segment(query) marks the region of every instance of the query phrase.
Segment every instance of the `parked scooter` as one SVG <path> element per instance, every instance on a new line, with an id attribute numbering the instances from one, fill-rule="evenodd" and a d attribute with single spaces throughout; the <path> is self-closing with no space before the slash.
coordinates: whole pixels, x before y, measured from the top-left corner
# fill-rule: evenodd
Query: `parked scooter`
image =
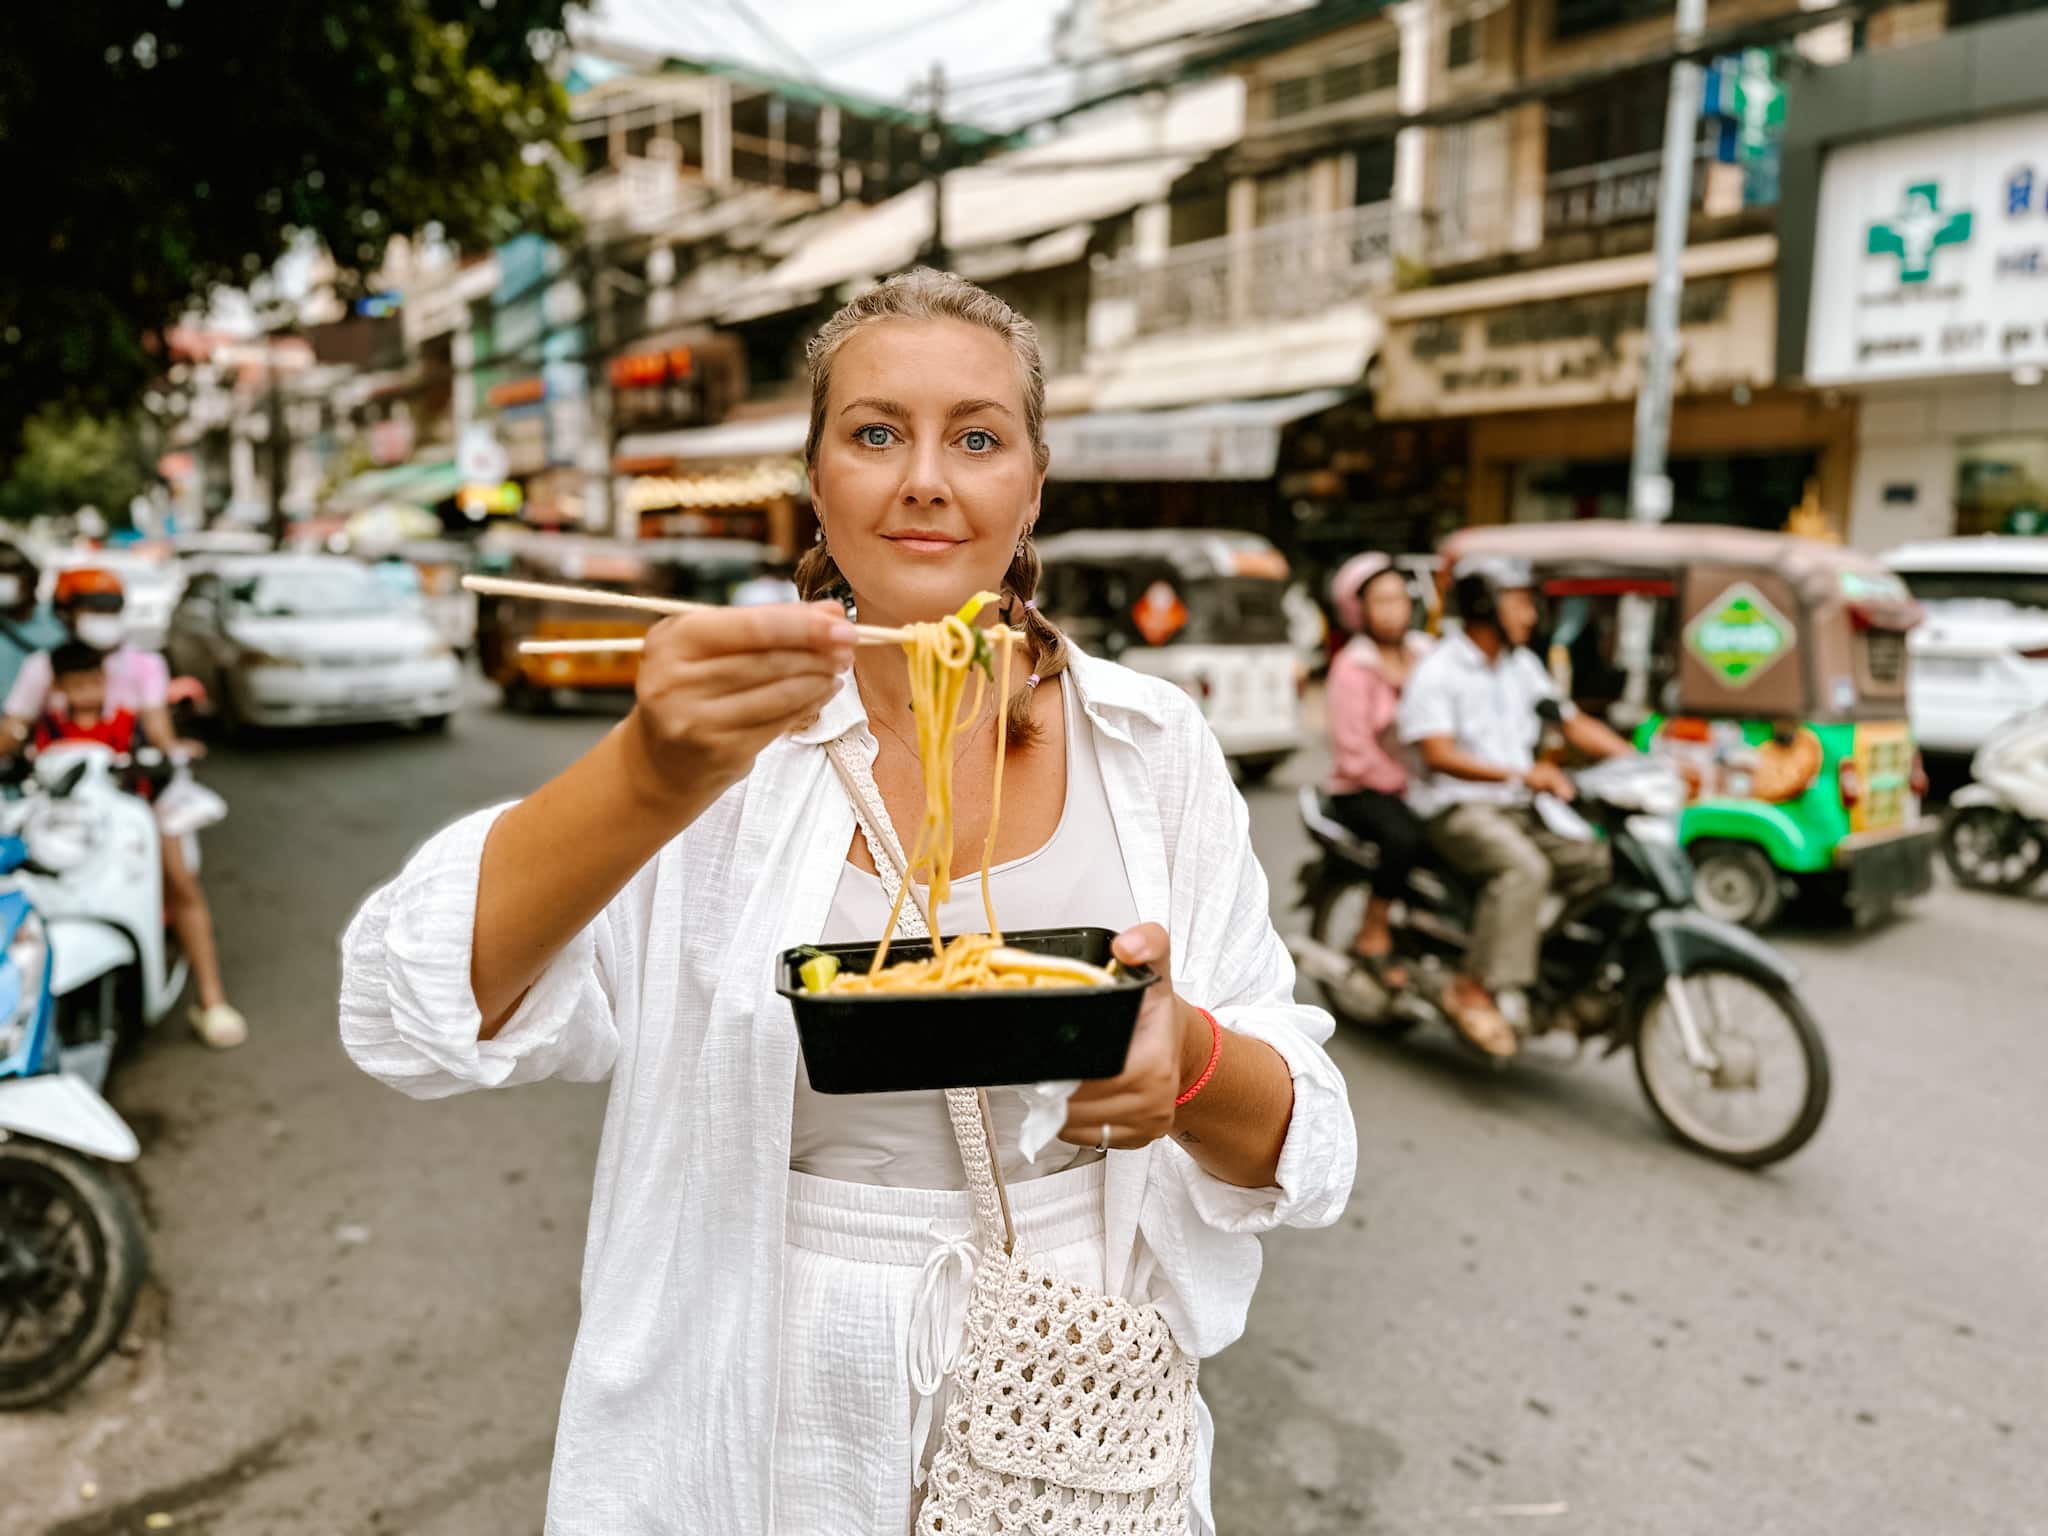
<path id="1" fill-rule="evenodd" d="M 194 871 L 200 866 L 196 829 L 225 812 L 222 803 L 151 748 L 123 755 L 95 742 L 55 742 L 30 759 L 17 759 L 6 774 L 21 787 L 21 798 L 0 808 L 0 832 L 20 837 L 25 847 L 23 861 L 3 882 L 27 893 L 49 927 L 57 1033 L 69 1069 L 96 1087 L 102 1086 L 117 1057 L 172 1010 L 186 983 L 186 967 L 166 926 L 162 890 L 159 812 L 186 803 L 185 856 Z M 140 796 L 145 787 L 156 797 L 154 805 Z"/>
<path id="2" fill-rule="evenodd" d="M 1973 888 L 2012 893 L 2023 892 L 2048 870 L 2048 708 L 2022 714 L 1998 729 L 1978 750 L 1971 764 L 1972 781 L 1953 796 L 1942 821 L 1942 850 L 1945 861 L 1959 883 Z"/>
<path id="3" fill-rule="evenodd" d="M 1541 807 L 1555 829 L 1611 842 L 1614 870 L 1608 886 L 1553 916 L 1543 939 L 1537 985 L 1530 991 L 1529 1034 L 1559 1031 L 1580 1042 L 1605 1041 L 1604 1055 L 1632 1048 L 1639 1082 L 1655 1114 L 1682 1143 L 1739 1167 L 1760 1167 L 1792 1155 L 1814 1135 L 1825 1112 L 1831 1079 L 1823 1039 L 1797 993 L 1797 975 L 1787 959 L 1744 928 L 1709 917 L 1693 904 L 1690 865 L 1678 844 L 1675 818 L 1684 801 L 1684 787 L 1669 770 L 1646 759 L 1616 759 L 1575 775 L 1578 800 Z M 1315 789 L 1305 789 L 1300 811 L 1320 850 L 1300 871 L 1300 903 L 1311 911 L 1311 933 L 1293 945 L 1302 971 L 1318 984 L 1332 1013 L 1356 1027 L 1395 1035 L 1426 1021 L 1450 1024 L 1437 1003 L 1468 947 L 1475 889 L 1442 867 L 1419 867 L 1393 917 L 1394 952 L 1415 981 L 1390 995 L 1351 956 L 1378 851 L 1331 817 Z"/>
<path id="4" fill-rule="evenodd" d="M 62 1047 L 54 979 L 64 963 L 55 933 L 23 889 L 0 891 L 0 1147 L 0 1411 L 50 1402 L 74 1385 L 116 1344 L 128 1322 L 147 1266 L 144 1236 L 133 1201 L 104 1165 L 135 1160 L 139 1149 L 134 1134 Z M 29 867 L 29 848 L 20 837 L 0 837 L 0 875 Z"/>

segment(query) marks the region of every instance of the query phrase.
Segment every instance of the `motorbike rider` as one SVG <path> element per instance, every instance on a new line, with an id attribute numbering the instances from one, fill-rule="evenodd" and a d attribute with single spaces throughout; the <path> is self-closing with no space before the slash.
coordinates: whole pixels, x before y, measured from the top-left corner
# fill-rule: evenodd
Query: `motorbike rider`
<path id="1" fill-rule="evenodd" d="M 30 556 L 14 543 L 0 539 L 0 695 L 10 689 L 24 662 L 35 653 L 53 648 L 69 637 L 67 631 L 49 607 L 37 600 L 40 573 Z"/>
<path id="2" fill-rule="evenodd" d="M 79 567 L 60 572 L 52 599 L 56 613 L 77 640 L 101 653 L 105 709 L 133 713 L 147 742 L 172 759 L 196 759 L 206 755 L 203 743 L 177 738 L 169 711 L 169 670 L 162 657 L 125 644 L 124 593 L 117 574 L 100 567 Z M 197 998 L 189 1018 L 196 1035 L 211 1048 L 226 1049 L 242 1044 L 247 1035 L 246 1019 L 227 999 L 220 971 L 211 913 L 198 877 L 185 859 L 181 839 L 165 835 L 160 842 L 167 915 L 189 965 Z M 6 698 L 0 728 L 0 752 L 14 753 L 27 741 L 50 703 L 55 681 L 50 651 L 28 657 Z"/>
<path id="3" fill-rule="evenodd" d="M 1414 628 L 1414 603 L 1405 576 L 1384 553 L 1364 552 L 1343 563 L 1331 580 L 1330 597 L 1337 622 L 1351 636 L 1332 659 L 1325 688 L 1332 747 L 1332 770 L 1326 785 L 1329 814 L 1378 850 L 1367 907 L 1352 950 L 1360 963 L 1386 988 L 1399 991 L 1411 984 L 1407 968 L 1392 962 L 1391 906 L 1406 893 L 1409 874 L 1428 850 L 1423 824 L 1405 802 L 1415 754 L 1400 742 L 1396 726 L 1401 696 L 1413 673 L 1433 647 L 1429 637 Z M 1476 1030 L 1471 1042 L 1488 1054 L 1503 1055 L 1513 1051 L 1514 1035 L 1498 1017 L 1469 1013 L 1453 1021 Z"/>
<path id="4" fill-rule="evenodd" d="M 1544 726 L 1538 705 L 1556 704 L 1566 742 L 1587 757 L 1608 758 L 1632 753 L 1629 743 L 1600 721 L 1559 698 L 1548 671 L 1527 647 L 1539 619 L 1533 576 L 1526 563 L 1495 557 L 1467 557 L 1454 570 L 1452 597 L 1463 628 L 1440 644 L 1417 669 L 1401 699 L 1399 738 L 1417 749 L 1424 767 L 1409 786 L 1409 804 L 1423 820 L 1431 847 L 1449 866 L 1482 883 L 1467 964 L 1470 974 L 1453 979 L 1442 1001 L 1453 1017 L 1494 1015 L 1519 1032 L 1529 1026 L 1526 990 L 1536 980 L 1542 903 L 1552 889 L 1570 901 L 1606 883 L 1610 868 L 1606 844 L 1557 834 L 1543 821 L 1531 798 L 1543 794 L 1568 802 L 1575 796 L 1571 781 L 1556 765 L 1536 757 Z"/>

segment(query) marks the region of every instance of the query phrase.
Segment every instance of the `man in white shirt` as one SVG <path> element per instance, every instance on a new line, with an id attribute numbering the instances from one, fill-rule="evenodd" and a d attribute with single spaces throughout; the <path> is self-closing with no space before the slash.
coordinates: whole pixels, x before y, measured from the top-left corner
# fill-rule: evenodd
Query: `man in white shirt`
<path id="1" fill-rule="evenodd" d="M 1595 759 L 1628 754 L 1633 748 L 1605 724 L 1560 699 L 1543 665 L 1527 647 L 1539 618 L 1531 573 L 1521 562 L 1481 558 L 1459 562 L 1452 592 L 1464 629 L 1438 646 L 1413 674 L 1403 695 L 1399 719 L 1400 737 L 1417 748 L 1425 769 L 1411 780 L 1409 804 L 1424 821 L 1433 848 L 1450 866 L 1483 883 L 1464 975 L 1450 984 L 1443 1002 L 1468 1037 L 1495 1055 L 1511 1054 L 1517 1031 L 1527 1025 L 1525 989 L 1536 980 L 1542 903 L 1550 889 L 1572 900 L 1606 883 L 1610 865 L 1606 844 L 1560 836 L 1545 825 L 1532 804 L 1538 793 L 1571 801 L 1574 787 L 1558 766 L 1535 757 L 1544 730 L 1539 705 L 1555 704 L 1566 741 Z"/>

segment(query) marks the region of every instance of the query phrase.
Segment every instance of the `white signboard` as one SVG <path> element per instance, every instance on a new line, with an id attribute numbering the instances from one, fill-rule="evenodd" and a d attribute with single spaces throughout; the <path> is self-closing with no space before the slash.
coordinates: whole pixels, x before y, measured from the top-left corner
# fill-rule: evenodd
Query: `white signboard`
<path id="1" fill-rule="evenodd" d="M 2048 363 L 2048 114 L 2038 112 L 1838 148 L 1825 161 L 1819 201 L 1806 370 L 1810 382 L 1828 384 L 2003 371 Z"/>

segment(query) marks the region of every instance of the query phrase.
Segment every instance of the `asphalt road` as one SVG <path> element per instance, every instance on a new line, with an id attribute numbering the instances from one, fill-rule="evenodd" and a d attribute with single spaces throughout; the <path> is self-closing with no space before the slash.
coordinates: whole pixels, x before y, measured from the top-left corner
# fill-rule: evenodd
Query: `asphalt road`
<path id="1" fill-rule="evenodd" d="M 1816 1142 L 1780 1170 L 1745 1176 L 1686 1154 L 1659 1136 L 1624 1062 L 1489 1072 L 1437 1042 L 1336 1041 L 1361 1129 L 1358 1192 L 1336 1231 L 1275 1234 L 1248 1335 L 1202 1373 L 1219 1425 L 1216 1504 L 1226 1534 L 1511 1532 L 2007 1536 L 2048 1530 L 2048 1342 L 2048 1117 L 2044 1117 L 2048 904 L 1941 891 L 1896 926 L 1862 936 L 1816 929 L 1788 936 L 1834 1053 L 1835 1105 Z M 118 1536 L 147 1529 L 326 1536 L 538 1532 L 556 1401 L 576 1319 L 576 1277 L 603 1090 L 552 1085 L 420 1106 L 355 1074 L 335 1042 L 336 939 L 354 906 L 425 834 L 464 809 L 520 793 L 572 758 L 604 726 L 601 718 L 513 719 L 480 707 L 445 740 L 382 732 L 274 743 L 209 765 L 233 815 L 207 837 L 206 864 L 234 994 L 255 1025 L 247 1048 L 213 1057 L 176 1029 L 150 1040 L 115 1095 L 146 1143 L 140 1167 L 157 1273 L 130 1342 L 61 1410 L 0 1421 L 0 1533 Z M 1251 799 L 1259 848 L 1280 883 L 1303 852 L 1289 787 L 1316 767 L 1306 759 Z"/>

